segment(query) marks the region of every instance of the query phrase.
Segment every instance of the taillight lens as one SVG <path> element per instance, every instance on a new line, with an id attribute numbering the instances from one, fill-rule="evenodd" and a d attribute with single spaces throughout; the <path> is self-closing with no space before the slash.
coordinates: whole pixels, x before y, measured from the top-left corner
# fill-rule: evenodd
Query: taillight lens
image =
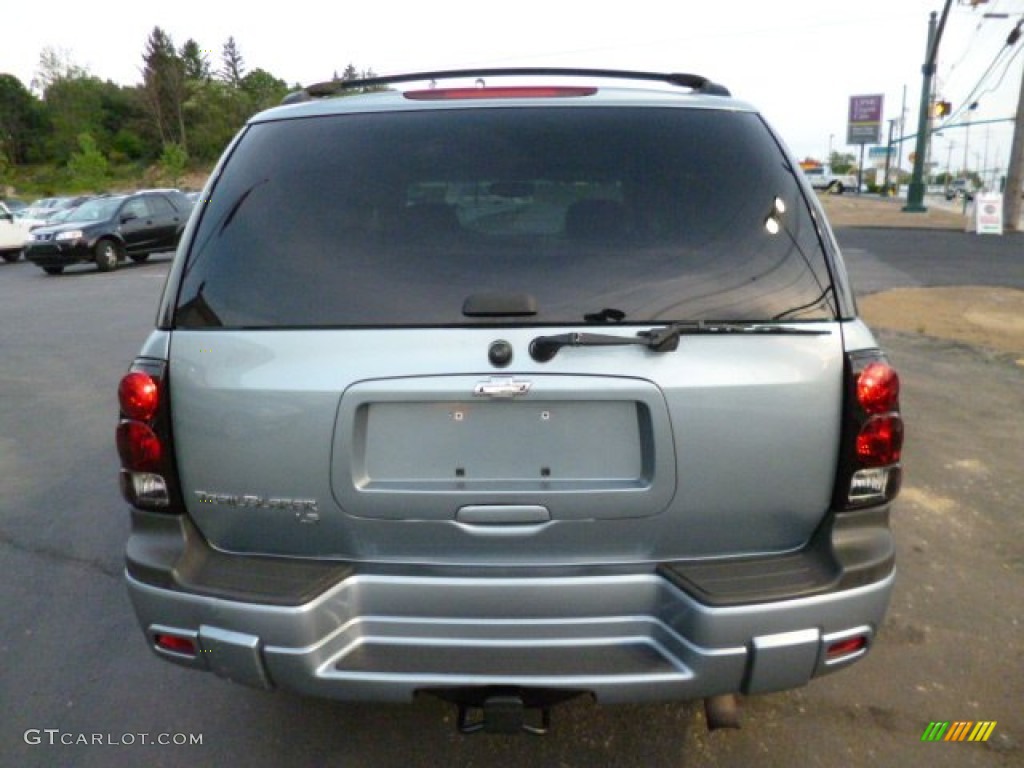
<path id="1" fill-rule="evenodd" d="M 873 350 L 851 354 L 849 361 L 841 462 L 837 483 L 835 501 L 838 509 L 851 509 L 880 504 L 893 499 L 900 489 L 902 472 L 900 464 L 904 433 L 903 422 L 899 409 L 900 380 L 897 373 L 880 352 Z"/>
<path id="2" fill-rule="evenodd" d="M 903 430 L 902 419 L 898 416 L 873 417 L 865 423 L 857 437 L 856 446 L 857 457 L 863 467 L 878 467 L 894 464 L 900 461 L 903 438 Z"/>
<path id="3" fill-rule="evenodd" d="M 159 471 L 162 457 L 162 445 L 157 435 L 149 425 L 136 421 L 124 420 L 118 426 L 116 432 L 116 443 L 123 467 L 131 471 L 142 472 L 154 472 Z"/>
<path id="4" fill-rule="evenodd" d="M 122 412 L 127 418 L 145 422 L 152 420 L 156 413 L 159 402 L 158 388 L 156 383 L 148 373 L 141 371 L 131 371 L 122 378 L 118 390 L 119 404 Z"/>
<path id="5" fill-rule="evenodd" d="M 137 361 L 121 381 L 118 388 L 118 397 L 121 418 L 116 429 L 116 442 L 121 464 L 121 489 L 126 501 L 140 509 L 172 511 L 172 498 L 180 498 L 171 490 L 174 472 L 169 440 L 169 424 L 167 419 L 165 385 L 166 363 L 144 358 Z"/>
<path id="6" fill-rule="evenodd" d="M 857 380 L 857 399 L 864 411 L 870 414 L 879 414 L 886 413 L 898 409 L 899 383 L 899 377 L 893 368 L 885 363 L 876 361 L 869 364 L 859 373 Z"/>

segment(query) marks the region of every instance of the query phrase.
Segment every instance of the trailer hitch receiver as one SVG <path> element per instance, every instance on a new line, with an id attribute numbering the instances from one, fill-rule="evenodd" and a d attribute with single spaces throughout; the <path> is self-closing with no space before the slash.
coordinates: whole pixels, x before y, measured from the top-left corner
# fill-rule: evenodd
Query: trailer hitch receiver
<path id="1" fill-rule="evenodd" d="M 496 734 L 516 734 L 523 733 L 542 735 L 548 732 L 551 726 L 551 709 L 556 705 L 585 694 L 585 691 L 500 687 L 441 689 L 423 691 L 456 705 L 458 709 L 457 728 L 463 734 L 487 733 Z"/>

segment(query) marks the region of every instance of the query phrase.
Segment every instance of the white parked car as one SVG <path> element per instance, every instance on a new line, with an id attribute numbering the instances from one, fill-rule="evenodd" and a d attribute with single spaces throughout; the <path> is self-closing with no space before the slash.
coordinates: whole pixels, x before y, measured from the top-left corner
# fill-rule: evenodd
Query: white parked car
<path id="1" fill-rule="evenodd" d="M 0 256 L 6 262 L 16 262 L 21 256 L 24 244 L 29 236 L 28 227 L 21 223 L 4 204 L 0 202 Z"/>
<path id="2" fill-rule="evenodd" d="M 825 191 L 832 194 L 842 194 L 845 190 L 858 190 L 858 182 L 856 174 L 840 174 L 834 173 L 831 166 L 827 165 L 804 167 L 803 172 L 813 188 L 818 191 Z"/>

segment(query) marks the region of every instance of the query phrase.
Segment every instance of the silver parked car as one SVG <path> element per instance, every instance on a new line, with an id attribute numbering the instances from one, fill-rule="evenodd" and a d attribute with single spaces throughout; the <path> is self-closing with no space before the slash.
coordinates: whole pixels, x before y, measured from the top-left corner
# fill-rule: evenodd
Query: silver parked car
<path id="1" fill-rule="evenodd" d="M 404 701 L 427 692 L 457 703 L 461 730 L 544 730 L 551 705 L 583 693 L 605 703 L 705 698 L 710 726 L 735 724 L 734 695 L 784 691 L 855 663 L 875 644 L 893 585 L 895 559 L 888 510 L 901 482 L 899 379 L 858 314 L 839 250 L 814 195 L 794 160 L 757 111 L 702 76 L 584 70 L 489 70 L 435 73 L 311 86 L 278 108 L 253 117 L 225 154 L 178 246 L 154 329 L 120 386 L 121 490 L 133 509 L 126 555 L 128 588 L 147 643 L 160 658 L 247 684 L 346 700 Z M 378 91 L 330 99 L 347 87 Z"/>

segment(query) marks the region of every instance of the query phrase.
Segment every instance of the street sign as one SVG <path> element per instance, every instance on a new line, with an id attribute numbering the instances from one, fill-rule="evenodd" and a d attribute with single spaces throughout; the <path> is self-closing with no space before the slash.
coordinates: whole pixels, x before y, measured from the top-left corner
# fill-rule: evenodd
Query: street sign
<path id="1" fill-rule="evenodd" d="M 850 96 L 847 143 L 852 145 L 879 144 L 881 140 L 881 131 L 884 95 L 881 94 Z"/>
<path id="2" fill-rule="evenodd" d="M 891 153 L 891 148 L 886 146 L 873 146 L 868 149 L 868 156 L 870 160 L 883 160 Z"/>

